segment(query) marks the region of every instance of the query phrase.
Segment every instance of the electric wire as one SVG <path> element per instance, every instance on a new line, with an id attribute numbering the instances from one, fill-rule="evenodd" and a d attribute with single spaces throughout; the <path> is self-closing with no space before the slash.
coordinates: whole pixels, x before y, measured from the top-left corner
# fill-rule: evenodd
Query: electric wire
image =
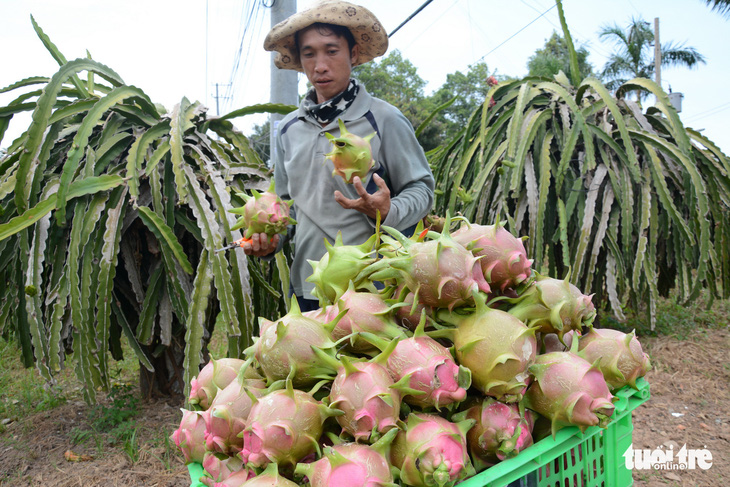
<path id="1" fill-rule="evenodd" d="M 730 109 L 730 101 L 729 101 L 702 112 L 694 114 L 685 118 L 685 123 L 691 122 L 693 123 L 706 118 L 716 115 L 721 112 Z"/>

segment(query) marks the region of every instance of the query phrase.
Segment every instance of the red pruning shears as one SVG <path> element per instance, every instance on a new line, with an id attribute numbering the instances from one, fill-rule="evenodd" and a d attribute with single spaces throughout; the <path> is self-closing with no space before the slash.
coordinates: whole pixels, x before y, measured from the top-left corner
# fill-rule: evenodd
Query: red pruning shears
<path id="1" fill-rule="evenodd" d="M 219 252 L 239 247 L 243 248 L 245 243 L 252 243 L 252 239 L 250 238 L 241 238 L 222 248 L 214 250 L 216 251 L 214 252 Z"/>

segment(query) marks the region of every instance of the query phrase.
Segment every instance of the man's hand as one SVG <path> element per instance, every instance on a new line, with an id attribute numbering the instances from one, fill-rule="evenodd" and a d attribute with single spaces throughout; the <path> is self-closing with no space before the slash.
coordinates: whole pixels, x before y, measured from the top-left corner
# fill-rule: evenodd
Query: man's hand
<path id="1" fill-rule="evenodd" d="M 372 176 L 379 190 L 373 194 L 369 194 L 363 186 L 359 177 L 355 176 L 353 179 L 353 184 L 360 198 L 356 199 L 352 199 L 346 198 L 340 191 L 335 191 L 334 196 L 336 201 L 345 209 L 354 209 L 364 214 L 373 219 L 377 219 L 377 212 L 380 212 L 381 221 L 384 221 L 390 209 L 390 192 L 385 181 L 377 173 Z"/>
<path id="2" fill-rule="evenodd" d="M 251 242 L 244 243 L 242 247 L 246 255 L 250 255 L 258 257 L 262 257 L 275 251 L 279 241 L 279 235 L 277 234 L 270 239 L 266 233 L 260 233 L 251 235 Z"/>

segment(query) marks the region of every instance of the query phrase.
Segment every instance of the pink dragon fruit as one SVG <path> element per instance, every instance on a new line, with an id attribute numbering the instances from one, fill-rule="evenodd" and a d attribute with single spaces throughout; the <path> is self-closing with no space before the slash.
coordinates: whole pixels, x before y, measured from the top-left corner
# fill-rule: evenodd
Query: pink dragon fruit
<path id="1" fill-rule="evenodd" d="M 503 460 L 514 457 L 521 451 L 533 444 L 533 439 L 531 433 L 534 423 L 532 412 L 515 403 L 508 404 L 500 402 L 492 398 L 486 398 L 475 405 L 453 416 L 451 420 L 458 421 L 466 419 L 472 419 L 476 421 L 476 425 L 467 432 L 467 441 L 474 465 L 478 472 Z"/>
<path id="2" fill-rule="evenodd" d="M 324 317 L 325 321 L 333 321 L 339 318 L 331 333 L 333 340 L 338 341 L 343 338 L 350 337 L 347 349 L 357 353 L 366 353 L 376 351 L 373 345 L 364 340 L 360 339 L 360 333 L 366 332 L 374 334 L 385 339 L 405 338 L 405 329 L 396 324 L 392 316 L 391 309 L 380 295 L 368 292 L 357 292 L 352 284 L 334 305 L 327 307 Z"/>
<path id="3" fill-rule="evenodd" d="M 400 478 L 404 484 L 415 487 L 425 487 L 429 486 L 450 487 L 467 477 L 476 473 L 469 457 L 465 435 L 474 424 L 474 420 L 469 419 L 456 424 L 436 415 L 421 413 L 412 413 L 408 416 L 406 430 L 399 432 L 393 443 L 391 451 L 391 460 L 394 466 L 400 469 Z"/>
<path id="4" fill-rule="evenodd" d="M 229 456 L 209 451 L 205 455 L 202 464 L 207 475 L 200 477 L 199 481 L 208 487 L 214 487 L 227 479 L 237 472 L 244 470 L 246 474 L 238 474 L 238 476 L 246 477 L 244 481 L 255 476 L 255 472 L 245 467 L 241 459 L 235 456 Z"/>
<path id="5" fill-rule="evenodd" d="M 305 280 L 316 285 L 313 294 L 318 298 L 321 307 L 335 303 L 347 290 L 351 282 L 357 290 L 364 289 L 374 292 L 378 291 L 368 279 L 357 279 L 358 274 L 365 268 L 376 260 L 373 256 L 379 238 L 377 232 L 361 245 L 344 245 L 341 232 L 338 232 L 334 246 L 325 240 L 327 251 L 319 261 L 308 261 L 313 268 L 313 273 Z"/>
<path id="6" fill-rule="evenodd" d="M 509 313 L 531 326 L 540 326 L 539 332 L 548 333 L 556 333 L 561 341 L 564 334 L 570 330 L 579 330 L 584 326 L 591 326 L 596 315 L 596 311 L 590 296 L 585 295 L 567 279 L 561 280 L 538 275 L 536 280 L 519 297 L 514 300 L 516 304 L 509 309 Z"/>
<path id="7" fill-rule="evenodd" d="M 606 427 L 614 410 L 613 397 L 601 372 L 597 365 L 593 365 L 584 359 L 570 352 L 553 352 L 538 356 L 534 364 L 528 369 L 535 377 L 525 396 L 525 406 L 548 418 L 551 422 L 552 436 L 561 428 L 568 425 L 575 425 L 582 431 L 591 426 Z M 572 350 L 577 352 L 576 339 L 574 335 Z"/>
<path id="8" fill-rule="evenodd" d="M 636 379 L 645 375 L 651 367 L 648 355 L 643 352 L 642 347 L 634 332 L 626 334 L 616 330 L 594 328 L 579 340 L 578 354 L 592 364 L 598 360 L 598 366 L 612 391 L 628 385 L 637 390 Z"/>
<path id="9" fill-rule="evenodd" d="M 301 463 L 297 465 L 296 470 L 297 474 L 306 476 L 311 487 L 381 487 L 393 485 L 393 477 L 387 457 L 387 451 L 398 430 L 393 428 L 376 443 L 372 445 L 349 443 L 325 447 L 323 457 L 314 463 L 307 464 Z"/>
<path id="10" fill-rule="evenodd" d="M 328 362 L 322 359 L 322 355 L 335 356 L 335 346 L 330 337 L 331 329 L 337 324 L 324 325 L 320 322 L 304 316 L 300 310 L 295 297 L 292 297 L 289 312 L 275 322 L 260 318 L 260 336 L 253 345 L 245 351 L 247 357 L 254 357 L 269 382 L 284 380 L 294 371 L 293 380 L 295 387 L 309 387 L 321 379 L 331 379 L 337 371 Z"/>
<path id="11" fill-rule="evenodd" d="M 466 224 L 453 233 L 453 239 L 471 250 L 475 256 L 481 256 L 480 263 L 485 278 L 492 289 L 504 292 L 508 288 L 513 288 L 530 278 L 532 261 L 527 259 L 526 251 L 522 239 L 514 236 L 509 232 L 498 221 L 493 225 Z"/>
<path id="12" fill-rule="evenodd" d="M 365 137 L 358 136 L 348 131 L 342 119 L 338 119 L 340 131 L 340 137 L 335 137 L 329 133 L 324 133 L 329 141 L 333 144 L 333 148 L 331 152 L 325 155 L 327 159 L 331 160 L 334 166 L 332 176 L 338 175 L 343 178 L 346 183 L 351 184 L 355 175 L 364 179 L 374 164 L 371 150 L 370 141 L 375 134 L 375 132 Z"/>
<path id="13" fill-rule="evenodd" d="M 202 368 L 197 376 L 191 380 L 191 386 L 188 403 L 195 406 L 206 410 L 219 390 L 224 388 L 232 382 L 237 376 L 244 365 L 246 361 L 240 359 L 232 358 L 222 358 L 217 360 L 212 359 Z"/>
<path id="14" fill-rule="evenodd" d="M 235 380 L 218 393 L 208 409 L 200 414 L 205 422 L 205 447 L 210 451 L 233 455 L 239 452 L 243 446 L 243 442 L 239 435 L 243 430 L 247 418 L 252 406 L 254 397 L 263 395 L 265 385 L 263 381 L 254 379 Z"/>
<path id="15" fill-rule="evenodd" d="M 205 422 L 198 411 L 193 411 L 181 409 L 183 415 L 178 429 L 173 432 L 170 438 L 183 455 L 187 464 L 195 462 L 198 463 L 202 462 L 206 451 L 204 438 L 205 430 Z"/>
<path id="16" fill-rule="evenodd" d="M 396 240 L 384 237 L 383 241 L 392 247 L 393 251 L 381 250 L 386 257 L 373 264 L 365 271 L 369 272 L 371 280 L 395 279 L 413 291 L 420 303 L 436 308 L 452 308 L 473 303 L 472 293 L 480 291 L 489 293 L 490 289 L 476 257 L 462 245 L 453 240 L 448 232 L 448 223 L 441 234 L 430 231 L 415 232 L 414 239 L 408 239 L 395 229 L 384 227 Z M 433 240 L 423 240 L 423 236 L 427 236 Z"/>
<path id="17" fill-rule="evenodd" d="M 243 484 L 241 484 L 241 487 L 299 487 L 296 483 L 279 474 L 277 465 L 274 463 L 270 463 L 260 474 L 255 477 L 250 479 Z M 223 485 L 215 487 L 235 487 L 233 486 L 228 486 Z"/>
<path id="18" fill-rule="evenodd" d="M 323 430 L 323 424 L 327 417 L 341 415 L 341 411 L 330 408 L 318 401 L 309 393 L 293 388 L 291 381 L 287 379 L 287 388 L 271 392 L 257 400 L 253 406 L 249 415 L 246 427 L 243 432 L 243 449 L 240 453 L 241 458 L 247 465 L 258 468 L 264 467 L 270 463 L 292 466 L 308 455 L 314 453 Z"/>
<path id="19" fill-rule="evenodd" d="M 484 295 L 475 294 L 476 307 L 473 313 L 466 315 L 443 310 L 437 315 L 441 320 L 453 324 L 456 328 L 439 330 L 428 334 L 433 337 L 450 337 L 454 344 L 457 362 L 472 371 L 472 385 L 485 394 L 496 398 L 504 402 L 519 402 L 522 398 L 530 379 L 528 367 L 534 362 L 537 350 L 536 332 L 535 328 L 528 328 L 524 323 L 507 312 L 489 308 Z"/>
<path id="20" fill-rule="evenodd" d="M 233 473 L 224 479 L 218 482 L 213 483 L 211 487 L 242 487 L 247 485 L 251 485 L 248 483 L 257 477 L 253 470 L 246 468 Z"/>
<path id="21" fill-rule="evenodd" d="M 393 379 L 397 382 L 393 387 L 402 392 L 404 401 L 411 405 L 423 408 L 434 407 L 438 410 L 444 406 L 460 402 L 464 399 L 471 384 L 471 372 L 468 368 L 457 365 L 448 349 L 424 333 L 425 316 L 423 316 L 412 337 L 392 342 L 367 334 L 363 334 L 364 338 L 369 340 L 384 350 L 395 345 L 394 351 L 388 354 L 386 365 Z"/>
<path id="22" fill-rule="evenodd" d="M 345 412 L 336 418 L 343 430 L 353 436 L 355 440 L 369 442 L 391 429 L 396 428 L 401 406 L 401 393 L 392 387 L 394 383 L 384 364 L 396 343 L 392 342 L 392 347 L 368 362 L 352 362 L 344 355 L 339 357 L 340 365 L 337 376 L 332 383 L 329 397 L 330 407 Z"/>
<path id="23" fill-rule="evenodd" d="M 262 193 L 252 190 L 252 196 L 242 193 L 237 193 L 246 203 L 241 207 L 231 209 L 230 212 L 241 215 L 231 230 L 245 228 L 244 238 L 249 238 L 256 233 L 264 233 L 271 237 L 276 234 L 285 233 L 288 225 L 297 223 L 294 219 L 289 216 L 291 206 L 293 201 L 284 202 L 275 194 L 275 184 L 273 178 L 268 189 Z"/>
<path id="24" fill-rule="evenodd" d="M 416 301 L 416 297 L 414 293 L 409 290 L 403 284 L 397 288 L 393 294 L 393 298 L 385 301 L 392 306 L 393 313 L 396 323 L 407 328 L 411 331 L 415 331 L 421 319 L 421 315 L 425 312 L 427 318 L 433 318 L 433 308 Z M 398 298 L 397 302 L 394 298 Z"/>

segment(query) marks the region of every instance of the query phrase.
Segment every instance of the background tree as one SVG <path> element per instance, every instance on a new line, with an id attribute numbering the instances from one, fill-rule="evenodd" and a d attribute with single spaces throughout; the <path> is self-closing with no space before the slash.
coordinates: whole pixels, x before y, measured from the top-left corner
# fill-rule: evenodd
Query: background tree
<path id="1" fill-rule="evenodd" d="M 722 15 L 730 15 L 730 0 L 705 0 L 707 5 L 711 6 L 713 10 L 719 11 Z"/>
<path id="2" fill-rule="evenodd" d="M 447 75 L 445 83 L 431 96 L 434 106 L 440 106 L 455 97 L 454 102 L 438 114 L 436 119 L 442 122 L 444 126 L 443 136 L 445 140 L 451 139 L 462 129 L 467 125 L 469 118 L 476 108 L 483 103 L 490 88 L 490 76 L 493 82 L 497 79 L 490 73 L 487 64 L 483 62 L 479 62 L 469 66 L 467 73 L 458 71 Z"/>
<path id="3" fill-rule="evenodd" d="M 612 26 L 604 26 L 599 33 L 600 38 L 613 42 L 617 50 L 610 57 L 603 69 L 602 75 L 607 87 L 611 90 L 615 90 L 632 78 L 644 78 L 653 79 L 655 71 L 654 54 L 654 33 L 649 23 L 644 21 L 640 18 L 633 18 L 625 30 L 616 24 Z M 671 43 L 662 43 L 661 48 L 662 57 L 661 62 L 661 67 L 684 66 L 691 68 L 700 63 L 706 63 L 704 58 L 695 48 Z M 645 91 L 638 91 L 639 98 L 643 98 Z"/>
<path id="4" fill-rule="evenodd" d="M 398 51 L 394 50 L 389 55 L 377 62 L 371 62 L 353 68 L 353 76 L 364 84 L 369 93 L 391 104 L 400 110 L 408 119 L 415 129 L 427 119 L 435 108 L 432 102 L 424 95 L 424 89 L 427 83 L 417 74 L 417 68 Z M 438 123 L 431 123 L 417 138 L 427 152 L 439 145 L 441 129 Z"/>
<path id="5" fill-rule="evenodd" d="M 541 77 L 552 78 L 562 70 L 568 76 L 570 73 L 570 57 L 568 45 L 564 38 L 554 31 L 551 36 L 546 42 L 544 47 L 537 50 L 529 59 L 527 64 L 528 72 L 528 76 L 537 76 Z M 591 76 L 595 76 L 593 65 L 587 61 L 589 53 L 585 47 L 582 47 L 576 51 L 581 80 Z"/>

